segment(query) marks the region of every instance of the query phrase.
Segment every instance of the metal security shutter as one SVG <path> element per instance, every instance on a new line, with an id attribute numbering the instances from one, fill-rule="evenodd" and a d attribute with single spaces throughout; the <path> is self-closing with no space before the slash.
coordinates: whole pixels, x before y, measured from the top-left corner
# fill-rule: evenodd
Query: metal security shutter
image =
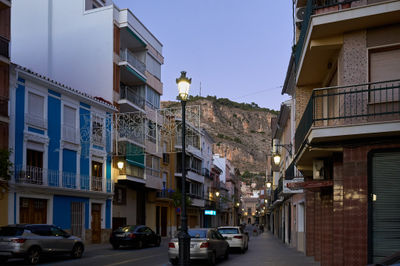
<path id="1" fill-rule="evenodd" d="M 77 236 L 83 239 L 84 237 L 83 232 L 84 234 L 84 203 L 80 202 L 71 202 L 71 234 L 75 236 Z"/>
<path id="2" fill-rule="evenodd" d="M 389 256 L 400 250 L 400 164 L 400 152 L 386 152 L 384 153 L 375 153 L 372 158 L 372 194 L 376 196 L 371 196 L 372 202 L 372 257 L 373 263 L 380 262 L 384 257 Z"/>
<path id="3" fill-rule="evenodd" d="M 399 68 L 400 70 L 400 49 L 394 49 L 394 50 L 374 52 L 371 52 L 370 57 L 370 82 L 374 82 L 392 80 L 399 79 L 400 77 Z"/>

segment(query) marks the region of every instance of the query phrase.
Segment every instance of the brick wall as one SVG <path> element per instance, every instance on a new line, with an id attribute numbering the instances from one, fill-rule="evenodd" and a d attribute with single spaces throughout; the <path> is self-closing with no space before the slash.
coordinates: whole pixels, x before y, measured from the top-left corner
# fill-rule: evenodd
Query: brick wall
<path id="1" fill-rule="evenodd" d="M 296 108 L 296 112 L 295 119 L 296 125 L 295 127 L 297 128 L 300 121 L 303 115 L 305 109 L 310 99 L 312 93 L 313 87 L 297 87 L 296 90 L 295 94 Z"/>

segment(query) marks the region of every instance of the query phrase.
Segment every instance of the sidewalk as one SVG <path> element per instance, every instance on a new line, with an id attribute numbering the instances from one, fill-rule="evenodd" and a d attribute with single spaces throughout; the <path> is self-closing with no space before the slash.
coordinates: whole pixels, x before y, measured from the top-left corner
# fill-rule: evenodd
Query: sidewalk
<path id="1" fill-rule="evenodd" d="M 267 232 L 255 237 L 251 237 L 249 243 L 249 250 L 244 254 L 240 256 L 236 256 L 228 261 L 224 261 L 221 265 L 237 266 L 241 265 L 262 266 L 311 266 L 319 266 L 320 264 L 314 261 L 313 257 L 308 257 L 295 249 L 290 247 L 283 243 L 269 232 Z"/>
<path id="2" fill-rule="evenodd" d="M 111 244 L 107 242 L 108 243 L 94 244 L 86 244 L 85 246 L 85 250 L 86 252 L 91 251 L 102 249 L 112 249 L 112 248 Z M 172 238 L 168 237 L 162 237 L 161 240 L 161 246 L 167 246 L 169 241 Z"/>

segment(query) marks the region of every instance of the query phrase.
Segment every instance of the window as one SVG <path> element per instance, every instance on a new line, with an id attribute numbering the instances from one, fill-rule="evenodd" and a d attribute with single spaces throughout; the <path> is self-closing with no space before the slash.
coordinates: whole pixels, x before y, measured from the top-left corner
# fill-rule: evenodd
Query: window
<path id="1" fill-rule="evenodd" d="M 96 162 L 97 161 L 92 161 L 92 181 L 91 186 L 92 184 L 92 190 L 97 191 L 102 191 L 102 163 Z"/>
<path id="2" fill-rule="evenodd" d="M 27 123 L 32 124 L 30 125 L 36 126 L 40 128 L 45 128 L 44 117 L 44 97 L 30 92 L 28 94 L 28 106 Z"/>
<path id="3" fill-rule="evenodd" d="M 76 109 L 73 108 L 68 106 L 64 106 L 63 121 L 63 134 L 64 140 L 66 140 L 75 143 L 77 142 L 76 138 L 77 134 L 76 129 Z"/>
<path id="4" fill-rule="evenodd" d="M 146 60 L 146 68 L 149 72 L 160 80 L 161 80 L 161 65 L 151 54 L 147 53 Z"/>
<path id="5" fill-rule="evenodd" d="M 158 109 L 160 108 L 160 93 L 159 95 L 156 91 L 149 87 L 146 87 L 146 101 L 147 105 L 148 105 L 153 108 Z"/>
<path id="6" fill-rule="evenodd" d="M 155 176 L 159 176 L 160 174 L 160 158 L 147 154 L 146 157 L 146 173 L 149 175 Z"/>

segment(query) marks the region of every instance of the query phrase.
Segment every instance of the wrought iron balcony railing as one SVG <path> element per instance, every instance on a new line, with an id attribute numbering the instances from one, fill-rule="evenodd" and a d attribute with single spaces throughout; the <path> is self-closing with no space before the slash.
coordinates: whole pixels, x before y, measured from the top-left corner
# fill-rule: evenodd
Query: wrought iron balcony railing
<path id="1" fill-rule="evenodd" d="M 162 190 L 157 192 L 156 196 L 157 198 L 172 199 L 173 197 L 173 195 L 174 191 L 169 189 L 164 189 Z"/>
<path id="2" fill-rule="evenodd" d="M 298 126 L 295 135 L 295 146 L 297 152 L 303 143 L 311 127 L 328 127 L 347 126 L 381 122 L 399 121 L 400 117 L 400 79 L 397 80 L 377 82 L 355 85 L 331 87 L 327 88 L 314 89 L 312 95 Z"/>
<path id="3" fill-rule="evenodd" d="M 132 66 L 136 69 L 142 74 L 145 75 L 146 65 L 137 58 L 132 52 L 127 49 L 125 49 L 120 51 L 120 56 L 121 60 L 126 61 Z"/>

